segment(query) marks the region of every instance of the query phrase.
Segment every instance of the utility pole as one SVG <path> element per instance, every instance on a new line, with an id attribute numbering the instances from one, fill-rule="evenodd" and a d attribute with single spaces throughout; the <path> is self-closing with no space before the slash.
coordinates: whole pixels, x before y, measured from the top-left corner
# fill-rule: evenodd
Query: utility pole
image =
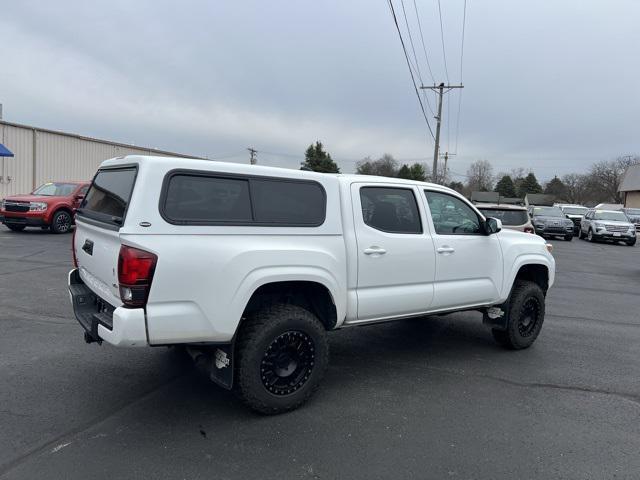
<path id="1" fill-rule="evenodd" d="M 452 154 L 448 152 L 443 153 L 445 154 L 440 154 L 440 156 L 444 158 L 444 175 L 443 180 L 445 180 L 448 167 L 448 160 L 450 156 L 454 156 L 457 154 Z"/>
<path id="2" fill-rule="evenodd" d="M 438 93 L 439 98 L 438 101 L 438 109 L 437 116 L 434 118 L 437 120 L 435 142 L 433 162 L 433 171 L 432 175 L 433 179 L 433 183 L 438 183 L 438 170 L 437 170 L 439 154 L 439 147 L 442 112 L 442 106 L 443 94 L 447 93 L 453 89 L 464 88 L 463 85 L 445 85 L 443 82 L 438 85 L 428 86 L 421 85 L 420 89 L 428 89 Z"/>
<path id="3" fill-rule="evenodd" d="M 249 147 L 247 149 L 250 153 L 250 163 L 251 165 L 255 165 L 257 162 L 257 156 L 256 158 L 257 151 L 256 149 Z"/>

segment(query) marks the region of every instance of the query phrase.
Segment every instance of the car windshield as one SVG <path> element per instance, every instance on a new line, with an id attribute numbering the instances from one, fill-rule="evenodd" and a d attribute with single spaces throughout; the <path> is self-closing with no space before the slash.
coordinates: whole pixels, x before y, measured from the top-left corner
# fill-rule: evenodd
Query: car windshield
<path id="1" fill-rule="evenodd" d="M 36 189 L 33 193 L 34 195 L 47 196 L 66 196 L 71 195 L 77 186 L 76 184 L 64 183 L 46 183 Z"/>
<path id="2" fill-rule="evenodd" d="M 640 209 L 638 208 L 630 208 L 625 210 L 628 215 L 634 215 L 632 216 L 640 215 Z"/>
<path id="3" fill-rule="evenodd" d="M 593 219 L 600 220 L 604 220 L 617 221 L 628 222 L 628 219 L 624 213 L 617 211 L 596 211 Z"/>
<path id="4" fill-rule="evenodd" d="M 559 217 L 565 217 L 561 209 L 557 207 L 534 207 L 533 212 L 533 216 L 538 216 Z"/>
<path id="5" fill-rule="evenodd" d="M 491 217 L 499 219 L 502 221 L 503 225 L 512 226 L 522 225 L 527 223 L 528 218 L 526 210 L 487 208 L 480 208 L 480 211 L 487 217 Z"/>
<path id="6" fill-rule="evenodd" d="M 565 214 L 578 215 L 583 215 L 589 210 L 585 207 L 563 207 L 562 210 Z"/>

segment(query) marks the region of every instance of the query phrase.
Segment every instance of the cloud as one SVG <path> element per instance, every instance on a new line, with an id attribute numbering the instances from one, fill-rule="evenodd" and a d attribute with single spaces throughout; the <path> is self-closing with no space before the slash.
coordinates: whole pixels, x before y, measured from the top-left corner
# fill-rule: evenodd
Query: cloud
<path id="1" fill-rule="evenodd" d="M 433 147 L 417 104 L 399 43 L 385 2 L 269 2 L 195 2 L 185 7 L 168 1 L 110 2 L 102 6 L 71 0 L 60 2 L 12 2 L 4 6 L 0 25 L 7 47 L 3 52 L 4 73 L 0 76 L 0 100 L 5 106 L 5 119 L 24 123 L 200 155 L 235 154 L 231 161 L 246 161 L 245 147 L 286 155 L 259 154 L 260 162 L 295 167 L 308 143 L 321 139 L 345 171 L 351 171 L 357 159 L 389 152 L 401 159 L 423 159 L 429 164 Z M 464 89 L 457 155 L 450 160 L 451 169 L 463 173 L 472 161 L 484 157 L 499 171 L 521 166 L 534 168 L 542 178 L 585 168 L 594 161 L 639 150 L 636 117 L 640 107 L 640 96 L 633 88 L 640 72 L 636 59 L 640 34 L 634 23 L 640 11 L 638 2 L 622 0 L 613 7 L 594 1 L 522 4 L 503 0 L 469 3 L 464 66 Z M 462 2 L 447 2 L 443 10 L 450 82 L 459 82 L 459 52 Z M 437 16 L 429 3 L 419 3 L 426 48 L 436 78 L 445 80 Z M 442 148 L 455 151 L 458 97 L 454 91 L 445 102 Z M 408 12 L 424 82 L 430 82 L 411 8 Z"/>

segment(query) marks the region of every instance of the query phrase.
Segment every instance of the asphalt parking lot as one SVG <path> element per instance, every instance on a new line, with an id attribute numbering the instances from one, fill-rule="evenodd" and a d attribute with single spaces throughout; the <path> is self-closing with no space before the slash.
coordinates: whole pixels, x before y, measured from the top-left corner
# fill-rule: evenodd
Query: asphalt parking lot
<path id="1" fill-rule="evenodd" d="M 85 344 L 69 305 L 65 276 L 70 268 L 70 235 L 55 236 L 39 230 L 15 234 L 0 226 L 0 477 L 10 479 L 65 478 L 155 478 L 286 479 L 469 478 L 503 479 L 526 478 L 640 478 L 640 247 L 553 240 L 557 265 L 556 285 L 548 295 L 546 323 L 536 344 L 529 350 L 511 353 L 496 346 L 477 312 L 348 329 L 331 333 L 332 362 L 322 388 L 303 409 L 284 415 L 264 418 L 247 410 L 229 394 L 197 374 L 188 360 L 169 348 L 125 349 Z"/>

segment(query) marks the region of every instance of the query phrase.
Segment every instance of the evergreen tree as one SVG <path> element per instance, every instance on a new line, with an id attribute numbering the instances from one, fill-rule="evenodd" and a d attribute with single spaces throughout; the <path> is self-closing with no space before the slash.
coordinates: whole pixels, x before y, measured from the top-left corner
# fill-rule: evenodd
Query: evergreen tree
<path id="1" fill-rule="evenodd" d="M 542 193 L 542 188 L 538 182 L 533 172 L 530 172 L 523 180 L 518 190 L 518 197 L 524 197 L 528 194 L 538 194 Z"/>
<path id="2" fill-rule="evenodd" d="M 465 194 L 465 187 L 463 183 L 458 181 L 451 181 L 447 186 L 452 189 L 460 193 Z"/>
<path id="3" fill-rule="evenodd" d="M 401 168 L 399 169 L 397 174 L 398 178 L 407 179 L 413 179 L 412 174 L 411 168 L 406 164 L 403 164 Z"/>
<path id="4" fill-rule="evenodd" d="M 502 196 L 511 198 L 516 197 L 516 189 L 512 179 L 510 175 L 504 175 L 496 185 L 494 191 L 498 193 Z"/>
<path id="5" fill-rule="evenodd" d="M 560 178 L 554 175 L 554 178 L 547 183 L 545 187 L 544 193 L 552 195 L 559 199 L 565 199 L 566 194 L 567 192 L 567 188 Z"/>
<path id="6" fill-rule="evenodd" d="M 305 153 L 305 161 L 300 165 L 314 171 L 325 173 L 340 173 L 340 169 L 328 153 L 323 150 L 323 144 L 318 140 L 315 144 L 311 144 L 307 149 Z"/>
<path id="7" fill-rule="evenodd" d="M 427 174 L 423 165 L 419 163 L 414 163 L 410 168 L 410 179 L 418 181 L 426 181 Z"/>

